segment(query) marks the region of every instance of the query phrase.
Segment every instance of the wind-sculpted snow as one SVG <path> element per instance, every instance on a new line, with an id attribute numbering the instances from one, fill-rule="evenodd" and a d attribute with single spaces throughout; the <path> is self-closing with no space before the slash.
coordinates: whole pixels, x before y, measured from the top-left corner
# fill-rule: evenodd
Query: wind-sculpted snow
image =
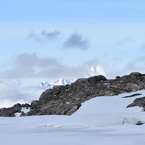
<path id="1" fill-rule="evenodd" d="M 135 144 L 141 145 L 145 144 L 144 138 L 145 134 L 145 113 L 140 111 L 143 109 L 140 107 L 136 107 L 126 108 L 127 104 L 132 102 L 135 98 L 145 96 L 145 90 L 140 91 L 118 95 L 111 97 L 107 96 L 94 98 L 89 100 L 82 104 L 82 106 L 77 112 L 70 116 L 58 115 L 39 116 L 19 117 L 0 117 L 0 136 L 1 140 L 0 143 L 4 145 L 15 145 L 19 144 L 24 145 L 31 145 L 33 144 L 38 145 L 42 144 L 43 145 L 49 145 L 47 144 L 56 145 L 61 144 L 68 145 L 66 144 L 73 145 L 97 145 L 95 144 L 104 145 L 137 145 Z M 142 95 L 138 96 L 130 97 L 126 98 L 122 98 L 125 96 L 129 96 L 137 93 Z M 142 122 L 142 125 L 136 125 L 139 121 Z"/>
<path id="2" fill-rule="evenodd" d="M 143 98 L 141 97 L 145 96 L 145 90 L 142 90 L 140 91 L 128 93 L 125 93 L 114 96 L 102 96 L 95 98 L 90 99 L 90 100 L 83 103 L 81 108 L 76 112 L 75 111 L 74 115 L 91 114 L 95 114 L 100 113 L 100 114 L 105 113 L 107 113 L 106 114 L 111 112 L 112 113 L 128 113 L 132 112 L 137 113 L 142 111 L 142 107 L 138 107 L 126 108 L 128 104 L 132 103 L 136 98 Z M 137 94 L 137 93 L 141 95 L 137 96 L 125 98 L 123 97 L 128 96 L 133 94 Z"/>

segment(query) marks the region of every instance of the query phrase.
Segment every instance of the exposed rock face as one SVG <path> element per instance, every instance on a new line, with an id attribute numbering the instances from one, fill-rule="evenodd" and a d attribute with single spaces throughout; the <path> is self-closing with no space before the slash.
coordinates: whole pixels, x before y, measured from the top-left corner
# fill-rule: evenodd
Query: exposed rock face
<path id="1" fill-rule="evenodd" d="M 40 97 L 39 101 L 33 101 L 31 105 L 31 111 L 27 114 L 30 115 L 42 115 L 49 114 L 70 115 L 74 113 L 81 105 L 84 102 L 94 97 L 101 96 L 110 96 L 117 95 L 121 93 L 123 93 L 135 91 L 143 89 L 145 89 L 145 75 L 144 75 L 140 73 L 130 73 L 132 74 L 121 77 L 117 77 L 116 79 L 112 80 L 108 80 L 103 76 L 102 75 L 91 77 L 87 79 L 79 79 L 75 82 L 70 85 L 62 86 L 56 86 L 52 89 L 49 89 L 42 93 Z"/>
<path id="2" fill-rule="evenodd" d="M 28 113 L 23 115 L 70 115 L 74 113 L 81 105 L 85 101 L 95 97 L 102 96 L 110 96 L 117 95 L 123 93 L 141 90 L 145 88 L 145 74 L 137 73 L 137 72 L 132 74 L 121 77 L 116 77 L 116 79 L 108 80 L 103 76 L 102 75 L 91 77 L 87 79 L 86 78 L 82 79 L 79 79 L 75 82 L 70 85 L 60 86 L 56 86 L 52 88 L 54 89 L 49 89 L 42 93 L 42 94 L 39 99 L 40 100 L 32 101 L 31 105 L 31 109 Z M 9 115 L 9 112 L 8 114 L 6 113 L 2 114 L 1 112 L 7 112 L 2 110 L 1 108 L 0 112 L 0 116 L 4 116 Z M 14 112 L 10 113 L 10 114 L 14 114 L 12 113 Z M 145 98 L 142 99 L 145 100 Z"/>
<path id="3" fill-rule="evenodd" d="M 129 104 L 127 107 L 127 108 L 136 106 L 143 107 L 143 111 L 145 111 L 145 97 L 141 98 L 136 98 L 133 103 Z"/>
<path id="4" fill-rule="evenodd" d="M 22 113 L 24 115 L 25 114 L 22 110 L 23 107 L 27 108 L 31 106 L 30 105 L 26 103 L 27 104 L 18 104 L 20 103 L 16 104 L 13 106 L 8 108 L 4 108 L 0 109 L 0 116 L 7 117 L 15 117 L 15 113 Z"/>
<path id="5" fill-rule="evenodd" d="M 122 97 L 125 98 L 133 97 L 141 95 L 142 94 L 137 93 L 127 96 Z"/>

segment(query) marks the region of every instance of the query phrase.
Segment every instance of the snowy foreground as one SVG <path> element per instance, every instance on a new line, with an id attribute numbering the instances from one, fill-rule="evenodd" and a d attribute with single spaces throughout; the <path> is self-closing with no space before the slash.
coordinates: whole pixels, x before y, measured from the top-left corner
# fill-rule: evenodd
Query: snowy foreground
<path id="1" fill-rule="evenodd" d="M 145 124 L 142 125 L 135 125 L 139 121 L 145 123 L 145 112 L 141 112 L 142 108 L 136 107 L 130 108 L 126 108 L 127 105 L 133 102 L 134 99 L 145 96 L 145 91 L 140 91 L 127 94 L 122 94 L 117 96 L 109 97 L 98 97 L 85 102 L 82 106 L 76 113 L 71 116 L 44 116 L 22 117 L 9 118 L 1 117 L 0 120 L 0 141 L 1 145 L 61 145 L 121 145 L 145 145 Z M 128 98 L 122 98 L 122 97 L 137 93 L 141 93 L 142 95 L 134 97 Z"/>

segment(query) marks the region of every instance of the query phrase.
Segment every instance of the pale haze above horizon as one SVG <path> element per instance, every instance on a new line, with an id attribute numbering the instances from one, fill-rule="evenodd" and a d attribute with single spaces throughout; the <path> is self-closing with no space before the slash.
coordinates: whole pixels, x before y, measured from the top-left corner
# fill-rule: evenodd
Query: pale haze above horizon
<path id="1" fill-rule="evenodd" d="M 84 71 L 91 66 L 99 66 L 107 78 L 113 78 L 117 75 L 124 75 L 133 72 L 138 72 L 145 73 L 145 1 L 143 0 L 96 0 L 32 0 L 27 1 L 25 0 L 5 0 L 0 2 L 0 51 L 1 49 L 0 58 L 0 80 L 15 80 L 28 85 L 36 84 L 42 81 L 49 81 L 56 80 L 60 78 L 76 78 L 83 77 Z"/>

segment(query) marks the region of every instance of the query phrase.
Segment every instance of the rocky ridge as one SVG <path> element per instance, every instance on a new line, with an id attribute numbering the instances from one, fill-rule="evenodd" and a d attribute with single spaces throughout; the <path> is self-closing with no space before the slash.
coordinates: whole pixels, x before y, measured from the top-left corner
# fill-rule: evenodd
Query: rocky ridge
<path id="1" fill-rule="evenodd" d="M 34 100 L 30 105 L 30 111 L 26 113 L 22 112 L 22 116 L 43 115 L 70 115 L 77 111 L 83 102 L 92 98 L 102 96 L 110 96 L 117 95 L 123 93 L 131 92 L 140 90 L 145 89 L 145 74 L 137 73 L 139 72 L 135 72 L 121 77 L 118 76 L 114 79 L 107 79 L 103 76 L 101 75 L 88 78 L 85 78 L 79 79 L 70 85 L 60 86 L 55 86 L 51 89 L 48 89 L 42 93 L 39 99 L 40 100 Z M 141 98 L 143 99 L 135 101 L 127 107 L 140 106 L 144 108 L 145 108 L 145 98 Z M 9 113 L 3 113 L 3 110 L 5 109 L 5 112 L 9 111 L 11 109 L 9 108 L 5 108 L 1 108 L 3 109 L 0 109 L 0 116 L 15 116 L 16 111 L 10 112 Z M 14 106 L 11 108 L 15 108 Z"/>

